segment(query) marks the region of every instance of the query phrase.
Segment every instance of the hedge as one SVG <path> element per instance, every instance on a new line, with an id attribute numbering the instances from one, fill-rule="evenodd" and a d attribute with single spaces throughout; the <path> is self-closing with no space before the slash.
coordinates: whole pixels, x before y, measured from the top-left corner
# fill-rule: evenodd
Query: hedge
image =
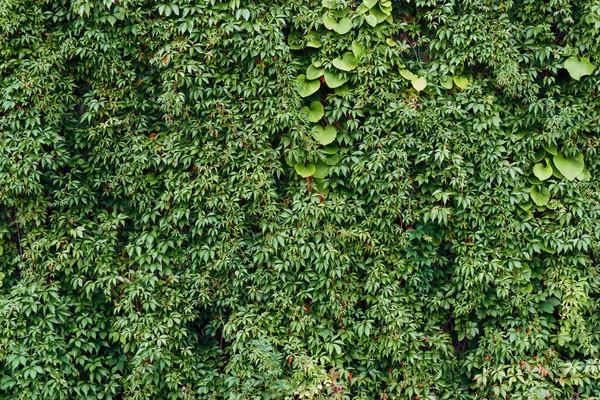
<path id="1" fill-rule="evenodd" d="M 0 399 L 594 399 L 600 392 L 600 266 L 600 127 L 600 3 L 596 0 L 219 0 L 157 2 L 146 0 L 1 0 L 0 5 Z"/>

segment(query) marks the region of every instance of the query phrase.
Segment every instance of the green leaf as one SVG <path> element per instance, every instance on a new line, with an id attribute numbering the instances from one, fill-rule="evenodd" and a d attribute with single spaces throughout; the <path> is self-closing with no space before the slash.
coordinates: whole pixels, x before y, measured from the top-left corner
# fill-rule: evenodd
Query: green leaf
<path id="1" fill-rule="evenodd" d="M 369 12 L 369 13 L 377 18 L 377 24 L 381 23 L 385 21 L 389 14 L 382 11 L 379 7 L 379 6 L 372 7 Z"/>
<path id="2" fill-rule="evenodd" d="M 530 190 L 530 196 L 534 203 L 539 206 L 544 206 L 549 202 L 550 196 L 549 190 L 545 186 L 541 185 L 532 186 Z"/>
<path id="3" fill-rule="evenodd" d="M 329 30 L 334 30 L 337 26 L 338 24 L 335 18 L 331 15 L 327 13 L 323 15 L 323 22 L 325 27 Z"/>
<path id="4" fill-rule="evenodd" d="M 453 82 L 452 77 L 448 76 L 449 75 L 445 75 L 441 77 L 440 82 L 441 86 L 447 89 L 452 89 L 453 86 Z"/>
<path id="5" fill-rule="evenodd" d="M 349 10 L 348 8 L 344 8 L 342 9 L 338 9 L 332 12 L 336 18 L 342 18 L 347 16 Z"/>
<path id="6" fill-rule="evenodd" d="M 347 84 L 345 84 L 341 86 L 334 89 L 334 93 L 339 96 L 341 96 L 348 92 L 349 88 Z"/>
<path id="7" fill-rule="evenodd" d="M 356 59 L 352 52 L 347 52 L 342 55 L 342 58 L 335 58 L 331 63 L 337 68 L 344 71 L 350 71 L 356 68 L 358 64 Z"/>
<path id="8" fill-rule="evenodd" d="M 536 163 L 533 168 L 533 172 L 536 177 L 542 181 L 546 180 L 552 176 L 552 174 L 553 170 L 551 165 L 547 164 L 545 165 L 541 163 Z"/>
<path id="9" fill-rule="evenodd" d="M 595 68 L 588 58 L 584 57 L 580 59 L 576 57 L 569 57 L 564 63 L 564 68 L 568 71 L 570 75 L 573 79 L 578 80 L 583 76 L 592 74 Z"/>
<path id="10" fill-rule="evenodd" d="M 322 44 L 320 40 L 321 35 L 319 33 L 312 31 L 313 32 L 309 32 L 306 36 L 307 42 L 307 47 L 315 48 L 319 48 L 323 45 Z"/>
<path id="11" fill-rule="evenodd" d="M 318 101 L 315 101 L 311 102 L 309 107 L 305 106 L 301 108 L 301 112 L 302 111 L 307 114 L 308 120 L 311 122 L 317 122 L 323 117 L 324 113 L 324 108 L 322 104 Z"/>
<path id="12" fill-rule="evenodd" d="M 377 0 L 363 0 L 363 4 L 369 9 L 373 7 L 377 4 Z"/>
<path id="13" fill-rule="evenodd" d="M 537 163 L 544 159 L 546 156 L 546 152 L 544 149 L 540 149 L 534 154 L 534 158 L 533 161 Z"/>
<path id="14" fill-rule="evenodd" d="M 322 127 L 317 125 L 313 131 L 313 137 L 322 145 L 326 145 L 332 143 L 336 138 L 337 133 L 336 129 L 332 126 Z"/>
<path id="15" fill-rule="evenodd" d="M 554 156 L 556 156 L 558 152 L 558 150 L 556 146 L 554 145 L 544 145 L 543 147 L 546 152 Z"/>
<path id="16" fill-rule="evenodd" d="M 307 97 L 319 90 L 320 86 L 320 80 L 307 80 L 306 75 L 302 74 L 302 75 L 298 76 L 296 80 L 297 86 L 298 84 L 297 90 L 301 97 Z"/>
<path id="17" fill-rule="evenodd" d="M 467 78 L 463 76 L 455 76 L 454 75 L 453 80 L 457 87 L 458 87 L 462 89 L 466 89 L 468 86 L 469 82 L 468 78 Z"/>
<path id="18" fill-rule="evenodd" d="M 334 89 L 341 86 L 342 85 L 347 82 L 349 78 L 348 78 L 343 74 L 336 73 L 327 71 L 325 71 L 323 75 L 326 83 L 330 88 Z"/>
<path id="19" fill-rule="evenodd" d="M 305 165 L 300 164 L 296 164 L 294 167 L 296 172 L 301 176 L 304 178 L 312 176 L 316 171 L 316 167 L 313 163 Z"/>
<path id="20" fill-rule="evenodd" d="M 300 34 L 296 32 L 295 32 L 288 34 L 288 45 L 290 49 L 295 50 L 301 50 L 302 48 L 302 39 Z"/>
<path id="21" fill-rule="evenodd" d="M 316 170 L 314 174 L 314 178 L 321 179 L 327 177 L 327 176 L 329 172 L 329 166 L 325 164 L 317 164 L 316 166 Z"/>
<path id="22" fill-rule="evenodd" d="M 358 59 L 364 54 L 364 50 L 357 40 L 353 40 L 355 41 L 352 41 L 351 46 L 352 51 L 356 59 Z"/>
<path id="23" fill-rule="evenodd" d="M 306 78 L 309 80 L 319 79 L 323 74 L 324 73 L 324 69 L 313 67 L 315 66 L 311 64 L 307 69 L 306 74 Z"/>
<path id="24" fill-rule="evenodd" d="M 554 312 L 554 308 L 560 304 L 560 300 L 555 297 L 551 297 L 546 300 L 540 304 L 540 308 L 545 312 L 550 314 Z"/>
<path id="25" fill-rule="evenodd" d="M 533 205 L 534 204 L 530 201 L 528 201 L 524 203 L 519 203 L 519 207 L 526 211 L 528 211 Z"/>
<path id="26" fill-rule="evenodd" d="M 418 91 L 422 91 L 427 85 L 427 80 L 423 77 L 417 78 L 415 75 L 411 81 L 412 86 Z"/>
<path id="27" fill-rule="evenodd" d="M 329 156 L 328 156 L 325 161 L 326 164 L 331 166 L 335 165 L 340 161 L 340 157 L 339 154 L 333 154 Z"/>
<path id="28" fill-rule="evenodd" d="M 563 154 L 559 152 L 553 159 L 554 164 L 558 170 L 566 179 L 571 181 L 575 179 L 578 175 L 582 173 L 585 167 L 583 155 L 580 152 L 576 155 L 571 157 L 565 158 Z"/>
<path id="29" fill-rule="evenodd" d="M 591 175 L 589 171 L 587 169 L 583 169 L 585 170 L 577 176 L 577 180 L 582 181 L 588 181 L 591 179 Z"/>
<path id="30" fill-rule="evenodd" d="M 373 15 L 366 15 L 365 17 L 365 21 L 371 26 L 374 27 L 378 24 L 378 22 L 377 18 Z"/>
<path id="31" fill-rule="evenodd" d="M 348 18 L 342 18 L 333 29 L 339 34 L 345 34 L 351 30 L 352 28 L 352 21 Z"/>
<path id="32" fill-rule="evenodd" d="M 339 150 L 339 145 L 334 143 L 332 143 L 325 146 L 324 147 L 324 151 L 325 153 L 330 155 L 332 154 L 336 154 Z"/>
<path id="33" fill-rule="evenodd" d="M 412 80 L 415 76 L 413 73 L 405 69 L 400 69 L 402 70 L 399 70 L 400 75 L 404 78 L 408 80 Z"/>

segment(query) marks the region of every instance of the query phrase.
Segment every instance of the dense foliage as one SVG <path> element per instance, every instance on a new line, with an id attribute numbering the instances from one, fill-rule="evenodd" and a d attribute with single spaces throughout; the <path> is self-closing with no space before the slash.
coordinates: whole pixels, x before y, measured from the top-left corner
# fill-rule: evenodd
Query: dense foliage
<path id="1" fill-rule="evenodd" d="M 0 398 L 5 399 L 311 399 L 592 399 L 600 393 L 600 267 L 600 156 L 600 97 L 600 0 L 230 0 L 172 0 L 172 4 L 141 0 L 0 0 Z"/>

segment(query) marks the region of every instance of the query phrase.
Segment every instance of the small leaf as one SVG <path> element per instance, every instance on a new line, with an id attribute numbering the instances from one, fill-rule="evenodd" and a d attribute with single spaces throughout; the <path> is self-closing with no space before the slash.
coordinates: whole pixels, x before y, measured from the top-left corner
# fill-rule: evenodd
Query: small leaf
<path id="1" fill-rule="evenodd" d="M 308 120 L 311 122 L 317 122 L 323 117 L 324 113 L 324 108 L 322 104 L 318 101 L 312 101 L 309 107 L 304 106 L 300 110 L 307 114 Z"/>
<path id="2" fill-rule="evenodd" d="M 533 172 L 536 177 L 542 181 L 546 180 L 552 176 L 552 174 L 553 170 L 551 165 L 545 165 L 541 163 L 536 163 L 533 168 Z"/>
<path id="3" fill-rule="evenodd" d="M 322 145 L 326 145 L 332 143 L 336 138 L 337 133 L 336 129 L 332 126 L 328 126 L 324 128 L 319 126 L 313 130 L 313 137 Z"/>
<path id="4" fill-rule="evenodd" d="M 554 312 L 554 308 L 560 304 L 560 300 L 559 300 L 555 297 L 551 297 L 546 300 L 540 304 L 540 308 L 545 312 L 550 314 Z"/>
<path id="5" fill-rule="evenodd" d="M 578 181 L 588 181 L 591 179 L 591 175 L 589 171 L 586 169 L 576 177 Z"/>
<path id="6" fill-rule="evenodd" d="M 311 163 L 307 165 L 297 164 L 294 167 L 296 172 L 301 176 L 305 178 L 308 177 L 312 176 L 316 171 L 316 169 L 315 165 Z"/>
<path id="7" fill-rule="evenodd" d="M 457 87 L 462 88 L 460 89 L 465 89 L 467 88 L 469 83 L 468 78 L 467 78 L 463 76 L 455 76 L 454 75 L 453 80 Z"/>
<path id="8" fill-rule="evenodd" d="M 559 152 L 553 159 L 554 164 L 560 172 L 566 179 L 571 181 L 575 179 L 578 175 L 582 173 L 585 167 L 584 162 L 583 156 L 580 152 L 575 156 L 565 158 L 563 154 Z"/>
<path id="9" fill-rule="evenodd" d="M 329 172 L 329 166 L 325 164 L 317 164 L 316 166 L 316 170 L 314 174 L 314 178 L 321 179 L 326 178 Z"/>
<path id="10" fill-rule="evenodd" d="M 530 190 L 530 196 L 534 203 L 539 206 L 544 206 L 549 202 L 550 196 L 549 190 L 544 186 L 538 185 L 536 186 L 532 186 Z"/>
<path id="11" fill-rule="evenodd" d="M 417 78 L 415 75 L 411 81 L 412 86 L 418 91 L 422 91 L 427 85 L 427 80 L 423 77 Z"/>
<path id="12" fill-rule="evenodd" d="M 347 82 L 349 78 L 345 77 L 345 75 L 343 74 L 335 73 L 327 71 L 325 71 L 323 75 L 326 83 L 330 88 L 334 89 L 341 86 L 342 85 Z"/>
<path id="13" fill-rule="evenodd" d="M 580 61 L 577 57 L 571 57 L 564 62 L 564 67 L 569 73 L 572 78 L 579 81 L 582 76 L 588 75 L 592 74 L 595 68 L 588 58 L 582 57 Z"/>
<path id="14" fill-rule="evenodd" d="M 298 76 L 296 80 L 298 86 L 297 90 L 301 97 L 307 97 L 319 90 L 320 86 L 320 80 L 307 80 L 306 75 L 302 74 L 302 75 Z"/>
<path id="15" fill-rule="evenodd" d="M 347 52 L 342 55 L 342 58 L 335 58 L 331 63 L 337 68 L 344 71 L 350 71 L 356 68 L 358 64 L 354 55 L 350 52 Z"/>
<path id="16" fill-rule="evenodd" d="M 533 161 L 537 163 L 544 159 L 546 156 L 546 152 L 544 149 L 540 149 L 535 153 Z"/>
<path id="17" fill-rule="evenodd" d="M 449 75 L 445 75 L 441 77 L 440 82 L 441 86 L 449 90 L 452 89 L 453 85 L 452 77 L 448 76 Z"/>
<path id="18" fill-rule="evenodd" d="M 339 34 L 345 34 L 351 30 L 352 28 L 352 21 L 348 18 L 342 18 L 333 29 L 334 30 Z"/>

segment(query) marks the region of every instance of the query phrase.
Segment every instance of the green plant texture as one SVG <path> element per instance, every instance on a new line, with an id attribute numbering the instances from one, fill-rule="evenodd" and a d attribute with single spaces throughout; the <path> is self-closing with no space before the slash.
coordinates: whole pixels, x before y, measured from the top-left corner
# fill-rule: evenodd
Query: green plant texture
<path id="1" fill-rule="evenodd" d="M 0 399 L 262 399 L 557 399 L 598 399 L 600 395 L 600 155 L 600 3 L 595 0 L 200 0 L 1 0 L 0 5 Z"/>

